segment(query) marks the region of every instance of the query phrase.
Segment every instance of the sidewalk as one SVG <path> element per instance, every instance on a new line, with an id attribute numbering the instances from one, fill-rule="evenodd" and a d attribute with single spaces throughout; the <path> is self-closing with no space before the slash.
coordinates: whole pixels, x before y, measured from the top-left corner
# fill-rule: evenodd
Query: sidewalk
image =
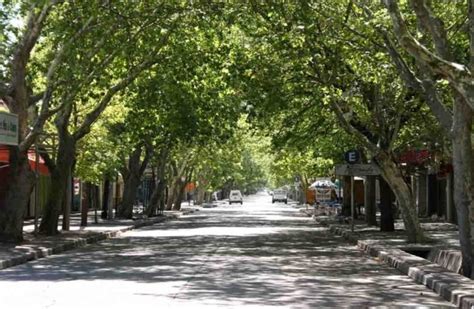
<path id="1" fill-rule="evenodd" d="M 116 237 L 122 233 L 133 229 L 158 223 L 177 218 L 182 215 L 196 211 L 193 209 L 186 208 L 179 212 L 173 211 L 165 211 L 164 216 L 134 220 L 104 220 L 100 218 L 100 211 L 98 217 L 98 223 L 94 223 L 94 212 L 89 212 L 88 227 L 80 227 L 80 213 L 75 213 L 71 214 L 70 227 L 70 231 L 63 231 L 59 234 L 54 236 L 40 236 L 35 237 L 33 234 L 34 227 L 33 220 L 26 220 L 24 227 L 24 240 L 20 245 L 8 244 L 0 244 L 0 269 L 3 269 L 45 257 L 51 255 L 56 254 L 103 240 Z"/>
<path id="2" fill-rule="evenodd" d="M 343 237 L 356 245 L 366 253 L 396 268 L 417 282 L 423 284 L 431 289 L 448 301 L 462 308 L 474 308 L 474 281 L 457 273 L 461 266 L 461 258 L 457 228 L 454 224 L 447 223 L 421 223 L 422 227 L 430 241 L 424 244 L 411 244 L 407 242 L 402 222 L 397 222 L 395 226 L 396 232 L 380 232 L 378 227 L 368 227 L 363 221 L 355 221 L 354 232 L 350 231 L 352 225 L 341 223 L 333 217 L 325 216 L 319 216 L 314 218 L 318 224 L 328 226 L 330 232 Z M 300 211 L 309 216 L 313 215 L 312 209 L 301 208 Z"/>

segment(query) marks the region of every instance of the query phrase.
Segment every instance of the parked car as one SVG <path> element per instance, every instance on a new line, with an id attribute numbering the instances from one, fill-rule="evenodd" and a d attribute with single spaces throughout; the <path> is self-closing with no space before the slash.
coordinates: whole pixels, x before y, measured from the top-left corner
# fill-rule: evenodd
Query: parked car
<path id="1" fill-rule="evenodd" d="M 286 205 L 288 201 L 288 194 L 286 190 L 282 190 L 281 189 L 277 190 L 274 190 L 272 199 L 272 203 L 279 202 L 284 202 Z"/>
<path id="2" fill-rule="evenodd" d="M 241 192 L 238 190 L 232 190 L 230 191 L 229 200 L 229 204 L 236 203 L 240 203 L 242 206 L 243 202 L 243 198 Z"/>

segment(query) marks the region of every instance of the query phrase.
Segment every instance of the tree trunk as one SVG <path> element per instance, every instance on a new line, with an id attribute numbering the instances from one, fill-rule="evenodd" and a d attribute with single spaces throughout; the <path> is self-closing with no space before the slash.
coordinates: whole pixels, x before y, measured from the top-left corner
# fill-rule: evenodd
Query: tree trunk
<path id="1" fill-rule="evenodd" d="M 171 211 L 173 203 L 175 201 L 179 194 L 181 190 L 181 177 L 185 177 L 187 178 L 186 172 L 188 164 L 188 161 L 192 153 L 190 152 L 189 151 L 179 163 L 179 168 L 176 164 L 171 165 L 172 169 L 172 175 L 174 176 L 174 180 L 172 182 L 172 186 L 170 189 L 168 199 L 166 209 Z"/>
<path id="2" fill-rule="evenodd" d="M 147 216 L 152 216 L 156 215 L 158 208 L 160 211 L 163 210 L 161 204 L 165 197 L 166 181 L 165 177 L 166 171 L 166 165 L 169 152 L 169 148 L 163 148 L 160 152 L 159 159 L 160 161 L 157 169 L 155 185 L 150 201 L 150 205 L 147 210 Z"/>
<path id="3" fill-rule="evenodd" d="M 155 188 L 151 197 L 150 203 L 150 207 L 147 210 L 147 215 L 150 216 L 156 215 L 157 211 L 157 210 L 161 210 L 162 206 L 161 207 L 161 202 L 164 200 L 165 196 L 166 183 L 165 176 L 165 172 L 164 168 L 158 170 L 158 178 L 156 182 Z"/>
<path id="4" fill-rule="evenodd" d="M 205 199 L 205 180 L 203 176 L 202 175 L 198 175 L 197 178 L 197 184 L 196 191 L 195 204 L 198 205 L 202 205 Z"/>
<path id="5" fill-rule="evenodd" d="M 177 192 L 173 206 L 172 210 L 179 211 L 181 208 L 181 204 L 184 197 L 186 182 L 184 182 L 180 181 L 177 187 Z"/>
<path id="6" fill-rule="evenodd" d="M 304 205 L 305 203 L 306 190 L 304 185 L 300 185 L 298 189 L 298 202 L 300 205 Z"/>
<path id="7" fill-rule="evenodd" d="M 66 183 L 66 187 L 65 196 L 62 206 L 62 211 L 63 215 L 62 222 L 62 230 L 65 231 L 69 231 L 70 229 L 70 218 L 71 210 L 73 202 L 73 179 L 72 175 L 74 167 L 74 162 L 70 170 L 71 171 Z"/>
<path id="8" fill-rule="evenodd" d="M 107 203 L 107 218 L 105 219 L 112 220 L 114 217 L 114 192 L 115 182 L 111 180 L 110 183 L 109 193 Z"/>
<path id="9" fill-rule="evenodd" d="M 170 181 L 166 189 L 166 204 L 165 208 L 166 210 L 170 210 L 172 209 L 172 205 L 175 197 L 175 190 L 178 174 L 178 170 L 175 161 L 171 161 L 170 164 L 169 172 L 168 177 Z"/>
<path id="10" fill-rule="evenodd" d="M 351 216 L 351 176 L 344 176 L 343 179 L 343 198 L 342 211 L 342 215 L 347 216 Z"/>
<path id="11" fill-rule="evenodd" d="M 157 168 L 153 167 L 151 169 L 152 174 L 152 178 L 150 183 L 149 184 L 150 188 L 148 204 L 145 210 L 145 213 L 147 217 L 157 216 L 156 215 L 156 211 L 158 207 L 158 206 L 159 199 L 156 199 L 152 204 L 152 200 L 155 194 L 158 184 Z"/>
<path id="12" fill-rule="evenodd" d="M 140 184 L 140 177 L 137 177 L 137 175 L 129 175 L 124 182 L 124 189 L 122 201 L 121 205 L 119 207 L 117 217 L 125 219 L 132 219 L 133 213 L 133 208 L 136 198 L 137 191 Z"/>
<path id="13" fill-rule="evenodd" d="M 213 192 L 209 191 L 206 191 L 206 194 L 205 199 L 207 203 L 212 203 L 213 201 Z"/>
<path id="14" fill-rule="evenodd" d="M 186 175 L 183 182 L 181 179 L 179 179 L 178 188 L 176 199 L 174 205 L 173 210 L 180 210 L 181 208 L 181 204 L 183 200 L 187 183 L 191 180 L 193 172 L 193 168 L 189 168 L 187 172 L 186 170 L 184 173 Z"/>
<path id="15" fill-rule="evenodd" d="M 16 243 L 23 240 L 23 217 L 28 205 L 30 195 L 33 189 L 35 178 L 29 167 L 28 159 L 26 153 L 20 154 L 17 147 L 10 147 L 10 169 L 8 179 L 8 187 L 6 196 L 4 201 L 0 201 L 0 241 Z"/>
<path id="16" fill-rule="evenodd" d="M 416 200 L 409 186 L 405 181 L 400 169 L 389 155 L 385 153 L 379 153 L 376 158 L 378 163 L 381 168 L 384 180 L 386 180 L 396 197 L 401 210 L 406 233 L 409 242 L 416 243 L 424 242 L 424 235 L 419 222 L 416 211 Z"/>
<path id="17" fill-rule="evenodd" d="M 472 153 L 471 130 L 472 126 L 472 112 L 467 104 L 457 101 L 454 107 L 453 140 L 453 151 L 454 181 L 454 200 L 457 214 L 460 242 L 462 254 L 462 266 L 463 274 L 470 278 L 474 278 L 474 253 L 472 244 L 474 221 L 473 194 L 473 174 L 472 170 L 473 166 Z"/>
<path id="18" fill-rule="evenodd" d="M 162 214 L 166 208 L 166 204 L 168 193 L 168 191 L 167 186 L 165 181 L 163 184 L 163 193 L 159 200 L 159 213 Z"/>
<path id="19" fill-rule="evenodd" d="M 366 221 L 369 227 L 370 226 L 375 226 L 377 225 L 376 214 L 376 193 L 375 180 L 375 176 L 368 176 L 366 177 L 365 188 L 365 206 L 364 204 L 365 209 Z"/>
<path id="20" fill-rule="evenodd" d="M 197 188 L 197 193 L 196 204 L 198 205 L 202 205 L 204 201 L 205 195 L 205 189 L 203 185 L 199 185 Z"/>
<path id="21" fill-rule="evenodd" d="M 180 177 L 175 177 L 172 182 L 170 189 L 169 187 L 169 192 L 166 206 L 166 210 L 172 210 L 174 201 L 175 201 L 176 197 L 178 194 L 179 187 Z"/>
<path id="22" fill-rule="evenodd" d="M 10 162 L 6 193 L 3 201 L 0 201 L 0 241 L 9 242 L 19 242 L 23 240 L 23 217 L 29 202 L 30 195 L 33 189 L 35 178 L 29 167 L 28 156 L 27 152 L 34 141 L 36 135 L 28 135 L 30 130 L 28 121 L 29 117 L 28 110 L 30 98 L 29 91 L 32 88 L 27 70 L 33 50 L 42 32 L 43 27 L 54 4 L 54 2 L 31 6 L 24 28 L 12 55 L 8 62 L 3 65 L 12 69 L 8 89 L 0 92 L 0 98 L 6 102 L 11 112 L 18 116 L 18 124 L 19 146 L 9 146 Z M 44 125 L 45 118 L 43 122 L 37 122 L 35 128 L 38 133 Z M 6 80 L 2 80 L 0 86 L 5 86 Z M 43 99 L 43 103 L 50 102 Z"/>
<path id="23" fill-rule="evenodd" d="M 89 208 L 93 208 L 91 207 L 92 201 L 92 187 L 91 183 L 85 181 L 83 190 L 84 194 L 84 202 L 82 203 L 81 214 L 81 226 L 87 226 L 88 222 L 88 214 Z"/>
<path id="24" fill-rule="evenodd" d="M 105 179 L 103 185 L 103 192 L 102 205 L 101 218 L 103 219 L 107 219 L 108 215 L 108 209 L 109 195 L 111 194 L 110 185 L 110 179 L 106 178 Z"/>
<path id="25" fill-rule="evenodd" d="M 92 201 L 94 209 L 94 221 L 97 225 L 98 221 L 98 213 L 97 213 L 100 203 L 100 187 L 97 185 L 93 185 L 92 190 Z"/>
<path id="26" fill-rule="evenodd" d="M 125 219 L 132 219 L 133 215 L 133 208 L 136 197 L 137 191 L 140 184 L 141 177 L 145 169 L 151 154 L 151 150 L 147 149 L 145 157 L 143 161 L 140 161 L 143 148 L 143 145 L 138 145 L 134 150 L 130 156 L 127 165 L 124 169 L 122 173 L 124 177 L 124 190 L 122 202 L 118 210 L 117 217 Z"/>
<path id="27" fill-rule="evenodd" d="M 387 232 L 393 232 L 395 229 L 394 224 L 393 205 L 392 207 L 393 201 L 393 193 L 390 187 L 386 181 L 381 177 L 379 178 L 380 196 L 380 210 L 381 214 L 380 219 L 380 231 Z"/>
<path id="28" fill-rule="evenodd" d="M 306 204 L 306 195 L 307 189 L 309 186 L 308 180 L 306 176 L 305 175 L 301 175 L 300 193 L 299 198 L 299 203 L 302 205 Z"/>
<path id="29" fill-rule="evenodd" d="M 58 233 L 58 224 L 59 218 L 66 195 L 68 183 L 70 180 L 72 168 L 74 164 L 75 154 L 75 142 L 72 136 L 66 133 L 67 134 L 60 134 L 56 168 L 51 173 L 51 184 L 47 200 L 39 229 L 41 234 L 54 235 Z"/>
<path id="30" fill-rule="evenodd" d="M 166 182 L 165 184 L 164 177 L 163 178 L 159 178 L 156 183 L 156 185 L 150 200 L 150 205 L 147 209 L 147 216 L 149 217 L 154 216 L 158 213 L 157 212 L 161 207 L 160 203 L 165 193 L 165 188 Z"/>

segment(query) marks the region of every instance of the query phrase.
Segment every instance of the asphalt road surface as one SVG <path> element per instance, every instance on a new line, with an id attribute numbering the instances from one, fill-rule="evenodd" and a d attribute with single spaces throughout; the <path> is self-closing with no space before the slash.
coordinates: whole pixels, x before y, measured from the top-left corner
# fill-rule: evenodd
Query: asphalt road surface
<path id="1" fill-rule="evenodd" d="M 390 306 L 417 307 L 452 307 L 449 303 L 397 271 L 360 252 L 357 248 L 330 234 L 290 205 L 271 204 L 271 197 L 264 193 L 244 198 L 244 205 L 221 205 L 217 208 L 205 209 L 177 220 L 151 226 L 125 233 L 120 237 L 76 250 L 0 271 L 0 308 L 114 308 L 220 308 L 224 307 L 243 308 L 297 308 Z"/>

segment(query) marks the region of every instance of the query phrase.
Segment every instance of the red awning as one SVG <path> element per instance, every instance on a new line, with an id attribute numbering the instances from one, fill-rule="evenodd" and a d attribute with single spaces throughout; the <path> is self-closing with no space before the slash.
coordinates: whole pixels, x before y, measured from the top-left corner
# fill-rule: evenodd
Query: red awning
<path id="1" fill-rule="evenodd" d="M 1 145 L 0 146 L 0 163 L 9 164 L 9 150 L 7 146 Z M 35 150 L 31 148 L 28 152 L 28 156 L 29 164 L 32 170 L 36 172 L 36 157 Z M 48 169 L 43 159 L 40 154 L 39 159 L 38 172 L 42 175 L 48 175 L 50 174 Z"/>
<path id="2" fill-rule="evenodd" d="M 195 183 L 191 182 L 190 182 L 186 184 L 185 190 L 188 192 L 195 190 L 196 186 Z"/>

